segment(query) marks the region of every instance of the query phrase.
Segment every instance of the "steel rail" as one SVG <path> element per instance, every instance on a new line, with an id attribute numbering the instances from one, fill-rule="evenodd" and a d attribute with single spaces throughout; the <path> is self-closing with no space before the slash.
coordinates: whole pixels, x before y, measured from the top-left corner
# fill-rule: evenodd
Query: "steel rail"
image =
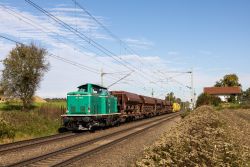
<path id="1" fill-rule="evenodd" d="M 142 127 L 153 123 L 157 121 L 161 121 L 157 123 L 156 123 L 149 127 L 144 130 L 140 130 L 140 132 L 146 131 L 145 130 L 153 127 L 162 123 L 167 120 L 171 119 L 179 115 L 179 113 L 176 113 L 172 114 L 168 114 L 167 117 L 166 117 L 155 119 L 151 121 L 143 123 L 137 126 L 132 127 L 106 135 L 98 137 L 97 138 L 86 141 L 83 142 L 75 145 L 64 148 L 53 152 L 36 157 L 32 158 L 19 162 L 12 164 L 8 165 L 11 167 L 17 167 L 26 166 L 30 164 L 38 163 L 45 160 L 45 164 L 47 159 L 55 157 L 55 159 L 58 159 L 58 155 L 64 154 L 90 145 L 91 144 L 95 143 L 104 139 L 116 136 L 120 134 L 128 132 L 133 130 L 139 127 Z M 65 166 L 62 164 L 69 164 L 69 162 L 71 163 L 76 159 L 74 158 L 79 159 L 79 157 L 85 157 L 95 152 L 96 149 L 93 150 L 79 155 L 80 156 L 73 157 L 67 160 L 57 164 L 56 167 L 57 165 L 61 166 Z M 134 135 L 139 132 L 135 132 L 128 136 Z M 107 145 L 107 147 L 112 144 L 107 143 L 105 146 Z M 118 140 L 126 140 L 124 139 L 126 138 Z M 117 143 L 119 141 L 113 141 Z M 98 150 L 102 148 L 97 148 Z"/>
<path id="2" fill-rule="evenodd" d="M 123 137 L 119 138 L 116 140 L 110 142 L 106 144 L 100 146 L 91 150 L 80 154 L 76 156 L 59 163 L 55 165 L 52 166 L 54 167 L 62 167 L 73 163 L 77 161 L 92 155 L 102 150 L 110 147 L 127 139 L 131 137 L 133 137 L 139 134 L 144 132 L 149 129 L 159 125 L 163 123 L 164 121 L 169 120 L 176 117 L 180 115 L 180 113 L 178 113 L 173 116 L 165 118 L 161 119 L 163 120 L 158 120 L 161 121 L 150 126 L 137 131 Z M 139 127 L 134 127 L 137 128 Z M 148 124 L 150 124 L 149 122 Z"/>
<path id="3" fill-rule="evenodd" d="M 4 144 L 0 145 L 0 155 L 15 151 L 16 150 L 33 147 L 37 145 L 44 144 L 54 141 L 57 141 L 59 139 L 66 139 L 71 138 L 76 136 L 77 134 L 71 132 L 68 132 L 64 133 L 58 134 L 47 136 L 26 140 L 16 142 L 12 143 Z"/>

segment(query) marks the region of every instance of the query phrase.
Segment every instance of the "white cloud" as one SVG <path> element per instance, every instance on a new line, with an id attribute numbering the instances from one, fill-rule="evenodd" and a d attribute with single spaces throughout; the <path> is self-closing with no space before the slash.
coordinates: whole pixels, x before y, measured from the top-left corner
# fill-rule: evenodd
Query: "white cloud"
<path id="1" fill-rule="evenodd" d="M 154 43 L 146 39 L 137 39 L 127 38 L 123 40 L 129 45 L 129 46 L 141 49 L 148 49 L 153 47 L 154 45 Z"/>
<path id="2" fill-rule="evenodd" d="M 62 36 L 62 37 L 67 38 L 76 38 L 76 35 L 69 31 L 57 23 L 50 19 L 44 15 L 35 15 L 31 13 L 23 11 L 11 6 L 0 4 L 0 15 L 1 21 L 0 28 L 4 34 L 8 34 L 15 37 L 19 37 L 23 40 L 32 38 L 51 45 L 52 44 L 56 43 L 55 36 L 58 38 Z M 80 32 L 85 32 L 86 36 L 91 38 L 110 39 L 107 35 L 101 33 L 99 24 L 98 25 L 84 14 L 79 12 L 77 15 L 67 15 L 69 14 L 58 11 L 68 10 L 65 6 L 64 8 L 53 8 L 49 11 L 58 18 L 65 22 Z M 70 12 L 73 8 L 68 8 Z"/>
<path id="3" fill-rule="evenodd" d="M 57 5 L 57 7 L 49 9 L 52 11 L 63 12 L 79 12 L 79 13 L 83 12 L 83 10 L 78 8 L 72 8 L 64 6 Z"/>

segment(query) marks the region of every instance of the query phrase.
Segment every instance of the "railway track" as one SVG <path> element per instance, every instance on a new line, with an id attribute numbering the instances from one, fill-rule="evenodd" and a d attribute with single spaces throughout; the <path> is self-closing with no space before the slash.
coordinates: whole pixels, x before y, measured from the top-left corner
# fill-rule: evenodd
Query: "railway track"
<path id="1" fill-rule="evenodd" d="M 125 140 L 131 137 L 139 134 L 151 128 L 161 124 L 165 121 L 169 120 L 180 115 L 180 113 L 175 113 L 173 114 L 169 114 L 163 117 L 141 124 L 137 126 L 126 129 L 119 131 L 90 140 L 71 146 L 43 155 L 29 159 L 9 165 L 9 166 L 13 167 L 28 166 L 36 166 L 36 167 L 40 166 L 44 167 L 45 166 L 65 166 L 84 158 L 102 150 L 115 144 Z"/>
<path id="2" fill-rule="evenodd" d="M 32 139 L 28 140 L 20 141 L 12 143 L 0 145 L 0 155 L 1 155 L 12 152 L 22 149 L 26 149 L 32 147 L 39 146 L 37 145 L 46 144 L 55 141 L 65 139 L 69 139 L 75 137 L 77 135 L 84 135 L 82 134 L 78 134 L 70 132 L 65 132 L 67 133 L 64 133 L 48 136 Z"/>

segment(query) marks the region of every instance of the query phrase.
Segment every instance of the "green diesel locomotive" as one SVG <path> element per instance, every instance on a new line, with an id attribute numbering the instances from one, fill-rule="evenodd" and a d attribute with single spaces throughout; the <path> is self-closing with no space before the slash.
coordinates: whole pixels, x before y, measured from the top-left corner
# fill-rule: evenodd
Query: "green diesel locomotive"
<path id="1" fill-rule="evenodd" d="M 88 83 L 78 87 L 78 91 L 72 92 L 67 93 L 67 109 L 66 114 L 62 115 L 63 119 L 63 123 L 65 127 L 69 130 L 82 130 L 87 129 L 91 130 L 95 127 L 99 127 L 112 126 L 118 123 L 119 114 L 117 108 L 117 98 L 113 96 L 108 92 L 107 88 L 97 85 Z"/>

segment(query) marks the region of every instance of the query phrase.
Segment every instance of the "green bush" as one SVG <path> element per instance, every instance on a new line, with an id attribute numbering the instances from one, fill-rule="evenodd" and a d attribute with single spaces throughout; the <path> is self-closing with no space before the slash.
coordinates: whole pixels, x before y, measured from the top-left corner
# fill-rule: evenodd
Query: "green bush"
<path id="1" fill-rule="evenodd" d="M 250 109 L 250 104 L 243 104 L 241 108 L 244 109 Z"/>
<path id="2" fill-rule="evenodd" d="M 189 115 L 192 111 L 189 109 L 187 110 L 185 110 L 185 111 L 181 113 L 181 117 L 184 118 Z"/>
<path id="3" fill-rule="evenodd" d="M 221 99 L 219 97 L 208 95 L 210 94 L 203 93 L 199 95 L 196 102 L 196 107 L 198 107 L 204 105 L 212 105 L 217 106 L 221 103 Z"/>
<path id="4" fill-rule="evenodd" d="M 6 121 L 0 118 L 0 140 L 2 140 L 6 138 L 13 139 L 14 139 L 15 135 L 15 131 L 13 126 L 12 126 Z"/>

